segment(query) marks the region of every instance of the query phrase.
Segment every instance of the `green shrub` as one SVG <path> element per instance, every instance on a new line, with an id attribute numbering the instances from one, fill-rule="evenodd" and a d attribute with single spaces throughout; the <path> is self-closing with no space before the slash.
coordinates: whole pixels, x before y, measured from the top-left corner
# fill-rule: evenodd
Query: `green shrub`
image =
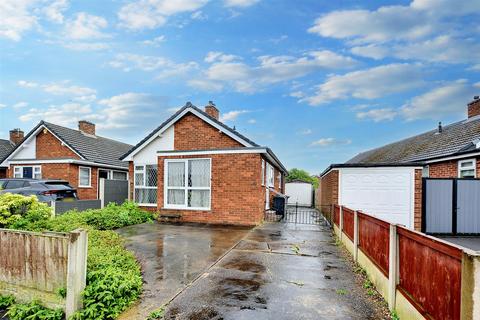
<path id="1" fill-rule="evenodd" d="M 15 297 L 11 295 L 4 296 L 0 295 L 0 310 L 5 310 L 10 306 L 15 303 Z"/>
<path id="2" fill-rule="evenodd" d="M 32 302 L 27 304 L 14 304 L 10 306 L 6 315 L 7 315 L 10 320 L 23 320 L 27 319 L 32 320 L 61 320 L 64 318 L 64 314 L 63 310 L 59 309 L 54 310 L 46 308 L 37 301 Z"/>
<path id="3" fill-rule="evenodd" d="M 88 229 L 87 285 L 83 293 L 84 309 L 74 315 L 73 319 L 114 319 L 131 304 L 138 299 L 142 289 L 142 280 L 140 267 L 133 254 L 125 249 L 124 242 L 120 235 L 110 230 L 121 227 L 155 220 L 151 213 L 139 209 L 137 205 L 131 202 L 126 202 L 120 206 L 112 204 L 103 209 L 87 210 L 82 212 L 70 211 L 54 218 L 47 218 L 43 216 L 25 215 L 10 225 L 19 229 L 34 231 L 45 231 L 68 232 L 78 228 Z M 31 318 L 35 319 L 57 319 L 55 318 Z"/>
<path id="4" fill-rule="evenodd" d="M 43 220 L 43 221 L 48 220 L 51 215 L 51 208 L 44 203 L 39 202 L 36 196 L 30 196 L 28 197 L 20 195 L 7 193 L 0 195 L 0 227 L 10 227 L 20 220 L 22 220 L 26 223 Z"/>

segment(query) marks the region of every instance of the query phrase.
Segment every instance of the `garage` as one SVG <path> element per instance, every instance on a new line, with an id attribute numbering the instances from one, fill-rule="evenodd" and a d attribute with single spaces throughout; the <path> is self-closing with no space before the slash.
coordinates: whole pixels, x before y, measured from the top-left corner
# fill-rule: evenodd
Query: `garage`
<path id="1" fill-rule="evenodd" d="M 312 184 L 304 181 L 297 180 L 295 181 L 289 182 L 285 184 L 285 192 L 288 197 L 288 205 L 296 205 L 304 207 L 309 207 L 313 206 L 313 191 L 314 189 Z"/>
<path id="2" fill-rule="evenodd" d="M 415 219 L 415 212 L 419 211 L 416 216 L 420 215 L 421 205 L 421 199 L 415 199 L 416 183 L 421 187 L 421 168 L 411 165 L 399 166 L 359 165 L 341 164 L 330 166 L 322 175 L 322 205 L 328 203 L 337 203 L 353 209 L 360 210 L 392 223 L 400 224 L 412 229 L 419 223 Z"/>

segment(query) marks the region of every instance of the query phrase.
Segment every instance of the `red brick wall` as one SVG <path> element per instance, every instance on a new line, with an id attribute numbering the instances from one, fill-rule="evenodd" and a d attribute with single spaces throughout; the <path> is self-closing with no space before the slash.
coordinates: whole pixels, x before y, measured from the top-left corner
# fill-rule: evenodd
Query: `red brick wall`
<path id="1" fill-rule="evenodd" d="M 416 169 L 414 175 L 415 173 L 414 184 L 414 229 L 418 231 L 421 231 L 422 217 L 422 170 L 420 169 Z"/>
<path id="2" fill-rule="evenodd" d="M 192 150 L 213 149 L 232 148 L 243 147 L 243 145 L 228 136 L 191 113 L 189 113 L 174 124 L 174 150 Z"/>
<path id="3" fill-rule="evenodd" d="M 331 170 L 331 171 L 322 177 L 321 176 L 320 188 L 321 192 L 320 199 L 320 207 L 324 213 L 325 212 L 331 213 L 330 209 L 333 204 L 338 204 L 339 182 L 339 174 L 338 170 Z"/>
<path id="4" fill-rule="evenodd" d="M 66 158 L 79 159 L 80 157 L 69 148 L 66 146 L 62 145 L 60 141 L 56 138 L 49 132 L 47 130 L 45 134 L 43 129 L 36 137 L 36 159 Z"/>
<path id="5" fill-rule="evenodd" d="M 429 165 L 429 177 L 434 178 L 454 178 L 458 177 L 458 161 L 456 160 L 451 160 L 453 161 L 448 161 L 437 163 L 433 163 Z"/>
<path id="6" fill-rule="evenodd" d="M 170 158 L 197 158 L 200 156 L 183 156 L 159 157 L 158 166 L 158 209 L 161 214 L 182 214 L 181 221 L 218 224 L 254 225 L 259 224 L 263 220 L 265 204 L 265 191 L 261 184 L 261 156 L 258 154 L 217 154 L 201 156 L 207 158 L 211 158 L 211 211 L 162 209 L 164 202 L 164 160 Z"/>

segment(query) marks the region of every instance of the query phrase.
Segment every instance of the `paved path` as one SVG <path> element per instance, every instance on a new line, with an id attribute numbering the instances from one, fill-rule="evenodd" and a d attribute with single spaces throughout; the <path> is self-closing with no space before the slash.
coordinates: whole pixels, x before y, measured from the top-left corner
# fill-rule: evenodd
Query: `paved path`
<path id="1" fill-rule="evenodd" d="M 333 242 L 330 229 L 325 225 L 299 225 L 283 223 L 268 223 L 253 230 L 218 262 L 191 285 L 178 295 L 167 307 L 166 319 L 190 319 L 194 320 L 211 319 L 381 319 L 382 317 L 375 304 L 368 299 L 347 262 L 342 257 L 340 250 Z"/>
<path id="2" fill-rule="evenodd" d="M 127 227 L 117 230 L 126 240 L 127 248 L 134 252 L 142 267 L 144 283 L 144 291 L 139 302 L 121 315 L 120 320 L 129 320 L 136 319 L 143 320 L 154 310 L 166 303 L 182 289 L 203 273 L 226 252 L 246 235 L 249 229 L 245 229 L 199 225 L 171 225 L 155 223 L 151 224 L 146 223 Z"/>

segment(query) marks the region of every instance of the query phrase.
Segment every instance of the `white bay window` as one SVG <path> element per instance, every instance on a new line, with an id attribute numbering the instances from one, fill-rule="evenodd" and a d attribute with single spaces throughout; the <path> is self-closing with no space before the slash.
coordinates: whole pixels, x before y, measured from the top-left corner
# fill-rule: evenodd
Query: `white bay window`
<path id="1" fill-rule="evenodd" d="M 211 159 L 169 159 L 165 161 L 165 177 L 164 204 L 165 208 L 176 209 L 210 210 L 211 186 Z"/>
<path id="2" fill-rule="evenodd" d="M 134 165 L 134 201 L 141 205 L 152 206 L 156 206 L 157 202 L 157 190 L 158 170 L 157 165 Z"/>

